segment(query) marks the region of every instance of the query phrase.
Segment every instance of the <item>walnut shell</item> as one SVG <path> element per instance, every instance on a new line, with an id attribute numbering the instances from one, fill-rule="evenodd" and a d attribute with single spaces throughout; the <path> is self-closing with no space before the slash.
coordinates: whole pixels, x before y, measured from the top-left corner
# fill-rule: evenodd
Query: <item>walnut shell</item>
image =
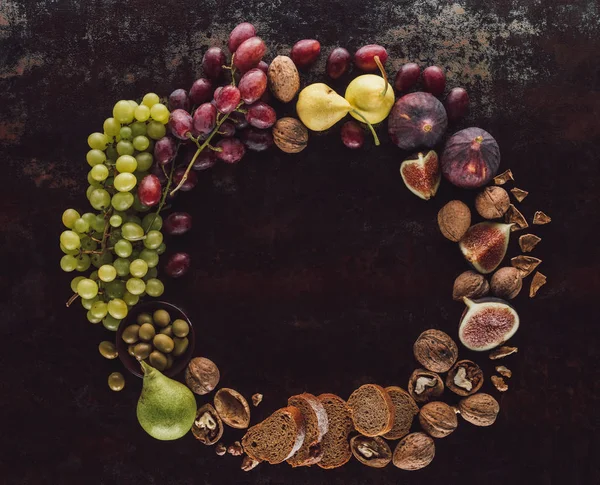
<path id="1" fill-rule="evenodd" d="M 213 445 L 222 437 L 224 428 L 222 421 L 214 407 L 210 404 L 206 404 L 199 408 L 196 415 L 196 418 L 192 427 L 192 433 L 197 440 L 206 445 Z"/>
<path id="2" fill-rule="evenodd" d="M 387 442 L 380 437 L 367 437 L 360 435 L 355 435 L 350 441 L 350 448 L 355 458 L 363 464 L 375 468 L 382 468 L 388 465 L 392 458 L 391 450 Z"/>
<path id="3" fill-rule="evenodd" d="M 295 96 L 299 90 L 300 86 L 300 77 L 297 69 L 292 59 L 286 56 L 277 56 L 270 63 L 267 74 L 269 87 L 274 96 L 280 101 L 286 103 L 291 101 Z"/>
<path id="4" fill-rule="evenodd" d="M 463 399 L 458 403 L 458 408 L 462 417 L 471 424 L 478 426 L 491 426 L 495 421 L 499 412 L 499 404 L 494 397 L 485 393 L 478 393 Z"/>
<path id="5" fill-rule="evenodd" d="M 220 373 L 216 364 L 209 359 L 202 357 L 197 357 L 192 359 L 189 363 L 185 373 L 185 377 L 186 385 L 195 393 L 199 395 L 204 395 L 210 393 L 217 386 L 220 379 Z"/>
<path id="6" fill-rule="evenodd" d="M 433 372 L 423 369 L 417 369 L 410 375 L 408 386 L 408 391 L 411 397 L 418 403 L 424 403 L 442 395 L 444 390 L 444 384 L 440 376 Z"/>
<path id="7" fill-rule="evenodd" d="M 484 376 L 482 371 L 478 365 L 474 362 L 469 360 L 462 360 L 457 362 L 449 372 L 446 378 L 446 387 L 459 396 L 468 396 L 474 394 L 479 391 L 483 384 L 484 380 Z"/>
<path id="8" fill-rule="evenodd" d="M 455 430 L 458 424 L 458 420 L 454 408 L 443 402 L 435 401 L 427 404 L 421 408 L 419 415 L 419 421 L 424 431 L 434 438 L 442 438 L 447 436 Z"/>
<path id="9" fill-rule="evenodd" d="M 297 153 L 302 151 L 307 146 L 308 140 L 308 129 L 298 120 L 291 117 L 285 117 L 278 120 L 277 121 L 272 130 L 274 143 L 284 152 L 287 153 Z"/>
<path id="10" fill-rule="evenodd" d="M 455 280 L 453 288 L 453 299 L 456 301 L 462 301 L 464 297 L 475 299 L 481 298 L 487 295 L 490 287 L 488 282 L 485 277 L 481 274 L 472 270 L 468 270 L 460 274 Z"/>
<path id="11" fill-rule="evenodd" d="M 471 224 L 471 213 L 467 205 L 461 201 L 453 200 L 442 207 L 438 213 L 438 223 L 440 230 L 445 237 L 453 242 L 457 242 L 464 236 Z"/>
<path id="12" fill-rule="evenodd" d="M 215 395 L 214 400 L 214 404 L 217 412 L 224 423 L 231 427 L 238 429 L 244 429 L 248 427 L 250 422 L 250 408 L 247 401 L 241 394 L 234 390 L 229 388 L 221 388 Z"/>
<path id="13" fill-rule="evenodd" d="M 475 197 L 475 207 L 480 216 L 486 219 L 494 219 L 502 217 L 508 209 L 510 204 L 510 199 L 506 190 L 501 187 L 495 186 L 488 186 Z"/>
<path id="14" fill-rule="evenodd" d="M 413 346 L 413 351 L 416 359 L 424 368 L 437 373 L 443 373 L 448 371 L 456 361 L 458 357 L 458 347 L 451 337 L 444 332 L 434 329 L 430 329 L 423 332 L 417 339 Z"/>
<path id="15" fill-rule="evenodd" d="M 428 465 L 433 459 L 435 455 L 435 444 L 432 438 L 421 432 L 416 432 L 408 435 L 399 442 L 393 454 L 393 465 L 401 469 L 411 471 L 421 469 Z"/>
<path id="16" fill-rule="evenodd" d="M 493 295 L 499 298 L 508 299 L 513 299 L 519 294 L 522 288 L 522 278 L 521 273 L 517 268 L 510 266 L 512 267 L 504 267 L 497 270 L 491 278 L 490 286 Z"/>

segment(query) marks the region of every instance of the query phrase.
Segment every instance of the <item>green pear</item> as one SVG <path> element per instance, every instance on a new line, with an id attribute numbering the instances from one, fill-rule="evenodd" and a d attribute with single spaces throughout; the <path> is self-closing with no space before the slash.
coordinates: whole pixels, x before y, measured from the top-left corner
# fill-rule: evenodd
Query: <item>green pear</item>
<path id="1" fill-rule="evenodd" d="M 194 423 L 197 409 L 194 395 L 186 386 L 163 375 L 160 371 L 141 361 L 142 368 L 144 372 L 142 391 L 137 406 L 137 418 L 143 429 L 151 436 L 159 440 L 175 440 L 185 435 L 191 428 Z"/>
<path id="2" fill-rule="evenodd" d="M 298 116 L 304 125 L 311 130 L 316 131 L 325 131 L 331 127 L 345 116 L 352 108 L 349 102 L 324 83 L 316 83 L 308 86 L 300 92 L 296 107 Z"/>
<path id="3" fill-rule="evenodd" d="M 395 100 L 393 89 L 387 85 L 387 80 L 380 76 L 373 74 L 367 74 L 356 77 L 348 86 L 345 93 L 345 98 L 354 109 L 350 111 L 351 116 L 360 121 L 366 120 L 372 124 L 377 124 L 384 120 L 389 114 L 394 104 Z"/>

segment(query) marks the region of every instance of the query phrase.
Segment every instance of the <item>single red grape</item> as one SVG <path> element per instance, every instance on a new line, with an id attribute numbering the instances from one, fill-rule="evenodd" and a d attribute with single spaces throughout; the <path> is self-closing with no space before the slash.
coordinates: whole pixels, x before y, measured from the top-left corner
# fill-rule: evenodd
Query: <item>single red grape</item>
<path id="1" fill-rule="evenodd" d="M 424 90 L 436 96 L 440 96 L 445 90 L 446 81 L 444 71 L 440 67 L 436 66 L 431 66 L 426 68 L 423 72 L 423 80 Z"/>
<path id="2" fill-rule="evenodd" d="M 209 103 L 204 103 L 197 108 L 193 116 L 193 128 L 195 134 L 207 134 L 211 132 L 215 126 L 216 122 L 217 110 L 213 104 Z"/>
<path id="3" fill-rule="evenodd" d="M 253 68 L 244 74 L 240 80 L 238 86 L 241 97 L 245 104 L 251 104 L 257 101 L 262 96 L 266 89 L 267 85 L 267 76 L 263 71 L 258 68 Z"/>
<path id="4" fill-rule="evenodd" d="M 157 141 L 154 146 L 154 158 L 158 164 L 163 165 L 163 166 L 171 162 L 175 158 L 177 150 L 177 145 L 175 141 L 172 137 L 166 136 Z"/>
<path id="5" fill-rule="evenodd" d="M 158 177 L 152 174 L 148 174 L 139 182 L 137 193 L 141 203 L 149 207 L 153 206 L 159 203 L 162 193 L 161 183 Z"/>
<path id="6" fill-rule="evenodd" d="M 232 121 L 235 125 L 237 130 L 241 130 L 247 127 L 248 123 L 246 119 L 245 114 L 237 111 L 234 112 L 230 114 L 228 119 Z"/>
<path id="7" fill-rule="evenodd" d="M 192 116 L 186 111 L 182 109 L 176 109 L 170 113 L 169 120 L 169 126 L 173 135 L 178 138 L 182 140 L 188 140 L 188 134 L 192 131 L 193 127 L 193 123 Z"/>
<path id="8" fill-rule="evenodd" d="M 212 84 L 211 81 L 205 78 L 200 78 L 194 82 L 189 92 L 189 97 L 191 101 L 194 105 L 199 105 L 208 101 L 211 99 L 213 92 Z"/>
<path id="9" fill-rule="evenodd" d="M 384 65 L 387 60 L 388 56 L 386 49 L 382 46 L 374 44 L 366 45 L 357 50 L 354 57 L 355 65 L 360 69 L 364 71 L 374 71 L 378 69 L 378 67 L 374 59 L 377 55 L 382 65 Z"/>
<path id="10" fill-rule="evenodd" d="M 344 145 L 349 148 L 353 149 L 357 149 L 362 147 L 364 143 L 365 137 L 365 133 L 363 128 L 355 121 L 351 121 L 345 122 L 341 129 L 341 138 Z"/>
<path id="11" fill-rule="evenodd" d="M 196 186 L 198 179 L 196 173 L 193 171 L 189 171 L 188 175 L 186 180 L 180 188 L 181 191 L 186 192 L 192 190 Z M 179 185 L 187 168 L 183 166 L 176 169 L 173 175 L 173 182 L 175 187 Z"/>
<path id="12" fill-rule="evenodd" d="M 257 102 L 247 108 L 246 119 L 251 126 L 262 129 L 266 129 L 272 127 L 275 123 L 277 119 L 275 110 L 270 106 L 263 102 Z"/>
<path id="13" fill-rule="evenodd" d="M 216 107 L 221 113 L 228 114 L 234 111 L 240 102 L 241 98 L 239 89 L 231 85 L 227 85 L 222 88 L 215 96 Z"/>
<path id="14" fill-rule="evenodd" d="M 234 58 L 234 64 L 236 68 L 242 72 L 245 72 L 257 66 L 266 52 L 266 46 L 264 42 L 261 38 L 255 36 L 244 41 L 236 50 Z"/>
<path id="15" fill-rule="evenodd" d="M 329 77 L 333 79 L 337 79 L 341 77 L 348 69 L 350 65 L 351 57 L 350 53 L 344 48 L 340 47 L 337 47 L 332 50 L 327 60 L 326 67 L 326 71 Z"/>
<path id="16" fill-rule="evenodd" d="M 185 212 L 173 212 L 164 220 L 163 229 L 164 232 L 169 235 L 181 235 L 187 232 L 191 229 L 192 225 L 192 219 L 191 215 Z"/>
<path id="17" fill-rule="evenodd" d="M 202 61 L 202 65 L 204 73 L 208 77 L 213 80 L 217 80 L 222 76 L 223 66 L 226 62 L 226 57 L 223 51 L 218 47 L 210 47 L 205 53 Z"/>
<path id="18" fill-rule="evenodd" d="M 415 63 L 408 63 L 401 66 L 397 73 L 395 78 L 394 85 L 395 89 L 400 92 L 407 91 L 414 87 L 418 80 L 420 76 L 421 72 L 420 67 Z"/>
<path id="19" fill-rule="evenodd" d="M 237 48 L 246 40 L 256 35 L 256 30 L 252 23 L 244 22 L 237 25 L 231 32 L 229 36 L 228 44 L 228 48 L 231 53 L 236 52 Z"/>
<path id="20" fill-rule="evenodd" d="M 241 138 L 245 146 L 250 150 L 258 152 L 263 151 L 267 149 L 273 145 L 273 136 L 271 130 L 262 130 L 255 128 L 251 127 L 241 132 Z"/>
<path id="21" fill-rule="evenodd" d="M 466 89 L 459 87 L 451 89 L 446 98 L 444 103 L 449 121 L 455 122 L 466 116 L 469 110 L 470 99 Z"/>
<path id="22" fill-rule="evenodd" d="M 226 138 L 234 136 L 236 131 L 236 127 L 234 123 L 229 120 L 227 120 L 223 122 L 219 128 L 219 133 L 221 136 Z"/>
<path id="23" fill-rule="evenodd" d="M 215 152 L 209 149 L 204 149 L 198 156 L 194 162 L 193 166 L 193 170 L 200 171 L 206 170 L 213 167 L 216 163 L 217 160 Z"/>
<path id="24" fill-rule="evenodd" d="M 165 266 L 165 273 L 169 276 L 173 278 L 177 278 L 182 276 L 186 274 L 190 268 L 191 262 L 191 258 L 189 254 L 183 252 L 179 252 L 173 254 L 169 257 Z"/>
<path id="25" fill-rule="evenodd" d="M 313 64 L 319 56 L 321 47 L 319 41 L 312 39 L 306 39 L 296 42 L 291 50 L 290 56 L 295 65 L 299 68 L 306 68 Z"/>
<path id="26" fill-rule="evenodd" d="M 164 172 L 170 173 L 171 163 L 164 164 L 166 165 L 161 165 L 157 163 L 152 165 L 150 171 L 151 174 L 157 177 L 161 185 L 165 185 L 167 181 L 167 177 Z"/>
<path id="27" fill-rule="evenodd" d="M 233 164 L 239 162 L 243 157 L 245 153 L 245 149 L 244 145 L 241 141 L 236 138 L 223 138 L 217 143 L 216 147 L 222 150 L 216 152 L 217 158 L 227 163 Z"/>
<path id="28" fill-rule="evenodd" d="M 266 74 L 268 73 L 269 64 L 268 64 L 264 61 L 260 61 L 257 67 L 259 69 L 262 71 Z"/>
<path id="29" fill-rule="evenodd" d="M 171 111 L 178 109 L 182 109 L 188 111 L 190 106 L 188 94 L 184 89 L 177 89 L 171 93 L 168 100 L 168 106 Z"/>

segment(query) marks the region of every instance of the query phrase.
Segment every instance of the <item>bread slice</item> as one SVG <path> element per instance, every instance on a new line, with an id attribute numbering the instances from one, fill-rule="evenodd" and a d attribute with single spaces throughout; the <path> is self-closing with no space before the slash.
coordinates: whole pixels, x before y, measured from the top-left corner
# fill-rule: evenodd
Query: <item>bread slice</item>
<path id="1" fill-rule="evenodd" d="M 324 469 L 331 469 L 339 467 L 343 465 L 349 461 L 352 455 L 348 438 L 350 434 L 354 429 L 350 409 L 345 401 L 341 398 L 333 394 L 323 394 L 318 396 L 319 401 L 323 404 L 328 417 L 329 430 L 324 436 L 322 442 L 323 456 L 318 466 Z"/>
<path id="2" fill-rule="evenodd" d="M 278 410 L 262 422 L 250 428 L 242 439 L 242 445 L 247 455 L 251 458 L 258 461 L 266 461 L 271 464 L 278 464 L 293 456 L 301 447 L 305 438 L 305 425 L 303 416 L 299 409 L 293 406 L 289 406 Z"/>
<path id="3" fill-rule="evenodd" d="M 302 414 L 305 422 L 306 434 L 304 442 L 300 448 L 287 462 L 294 467 L 301 466 L 308 466 L 319 463 L 322 458 L 323 452 L 321 444 L 323 436 L 328 432 L 328 419 L 327 414 L 323 405 L 314 395 L 307 393 L 297 395 L 293 396 L 288 399 L 288 405 L 298 408 Z"/>
<path id="4" fill-rule="evenodd" d="M 365 384 L 353 392 L 347 401 L 350 408 L 355 429 L 365 436 L 371 437 L 383 435 L 387 433 L 392 429 L 394 422 L 394 404 L 385 389 L 378 385 L 374 384 Z"/>
<path id="5" fill-rule="evenodd" d="M 392 440 L 401 438 L 409 433 L 414 418 L 419 412 L 419 407 L 406 390 L 396 386 L 390 386 L 385 389 L 394 404 L 394 423 L 392 429 L 382 437 Z"/>

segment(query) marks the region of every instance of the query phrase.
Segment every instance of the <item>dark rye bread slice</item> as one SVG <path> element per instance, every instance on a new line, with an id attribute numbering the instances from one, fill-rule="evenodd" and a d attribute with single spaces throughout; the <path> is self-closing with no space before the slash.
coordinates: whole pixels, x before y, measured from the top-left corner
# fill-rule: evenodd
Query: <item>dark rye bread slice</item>
<path id="1" fill-rule="evenodd" d="M 385 389 L 378 385 L 372 384 L 365 384 L 353 392 L 347 401 L 350 408 L 355 429 L 365 436 L 371 437 L 383 435 L 387 433 L 392 429 L 394 422 L 394 404 Z"/>
<path id="2" fill-rule="evenodd" d="M 299 409 L 293 406 L 289 406 L 278 410 L 262 422 L 250 428 L 242 439 L 242 446 L 249 457 L 259 461 L 266 461 L 271 464 L 278 464 L 293 456 L 303 444 L 305 436 L 305 425 L 303 416 Z"/>
<path id="3" fill-rule="evenodd" d="M 391 431 L 383 435 L 383 438 L 393 440 L 401 438 L 409 433 L 411 427 L 415 416 L 419 413 L 419 407 L 406 390 L 396 386 L 390 386 L 385 389 L 394 404 L 394 424 Z"/>
<path id="4" fill-rule="evenodd" d="M 304 443 L 296 453 L 286 461 L 293 467 L 302 466 L 308 466 L 316 464 L 322 459 L 323 452 L 321 444 L 322 439 L 328 430 L 328 419 L 327 414 L 323 405 L 314 395 L 306 393 L 293 396 L 288 399 L 288 405 L 298 408 L 302 414 L 304 419 L 306 432 Z"/>
<path id="5" fill-rule="evenodd" d="M 327 413 L 329 424 L 329 430 L 324 436 L 322 442 L 323 456 L 318 466 L 324 469 L 332 469 L 343 465 L 349 461 L 352 455 L 348 438 L 351 432 L 355 430 L 350 409 L 345 401 L 336 395 L 332 394 L 323 394 L 318 396 L 319 401 L 322 403 Z"/>

